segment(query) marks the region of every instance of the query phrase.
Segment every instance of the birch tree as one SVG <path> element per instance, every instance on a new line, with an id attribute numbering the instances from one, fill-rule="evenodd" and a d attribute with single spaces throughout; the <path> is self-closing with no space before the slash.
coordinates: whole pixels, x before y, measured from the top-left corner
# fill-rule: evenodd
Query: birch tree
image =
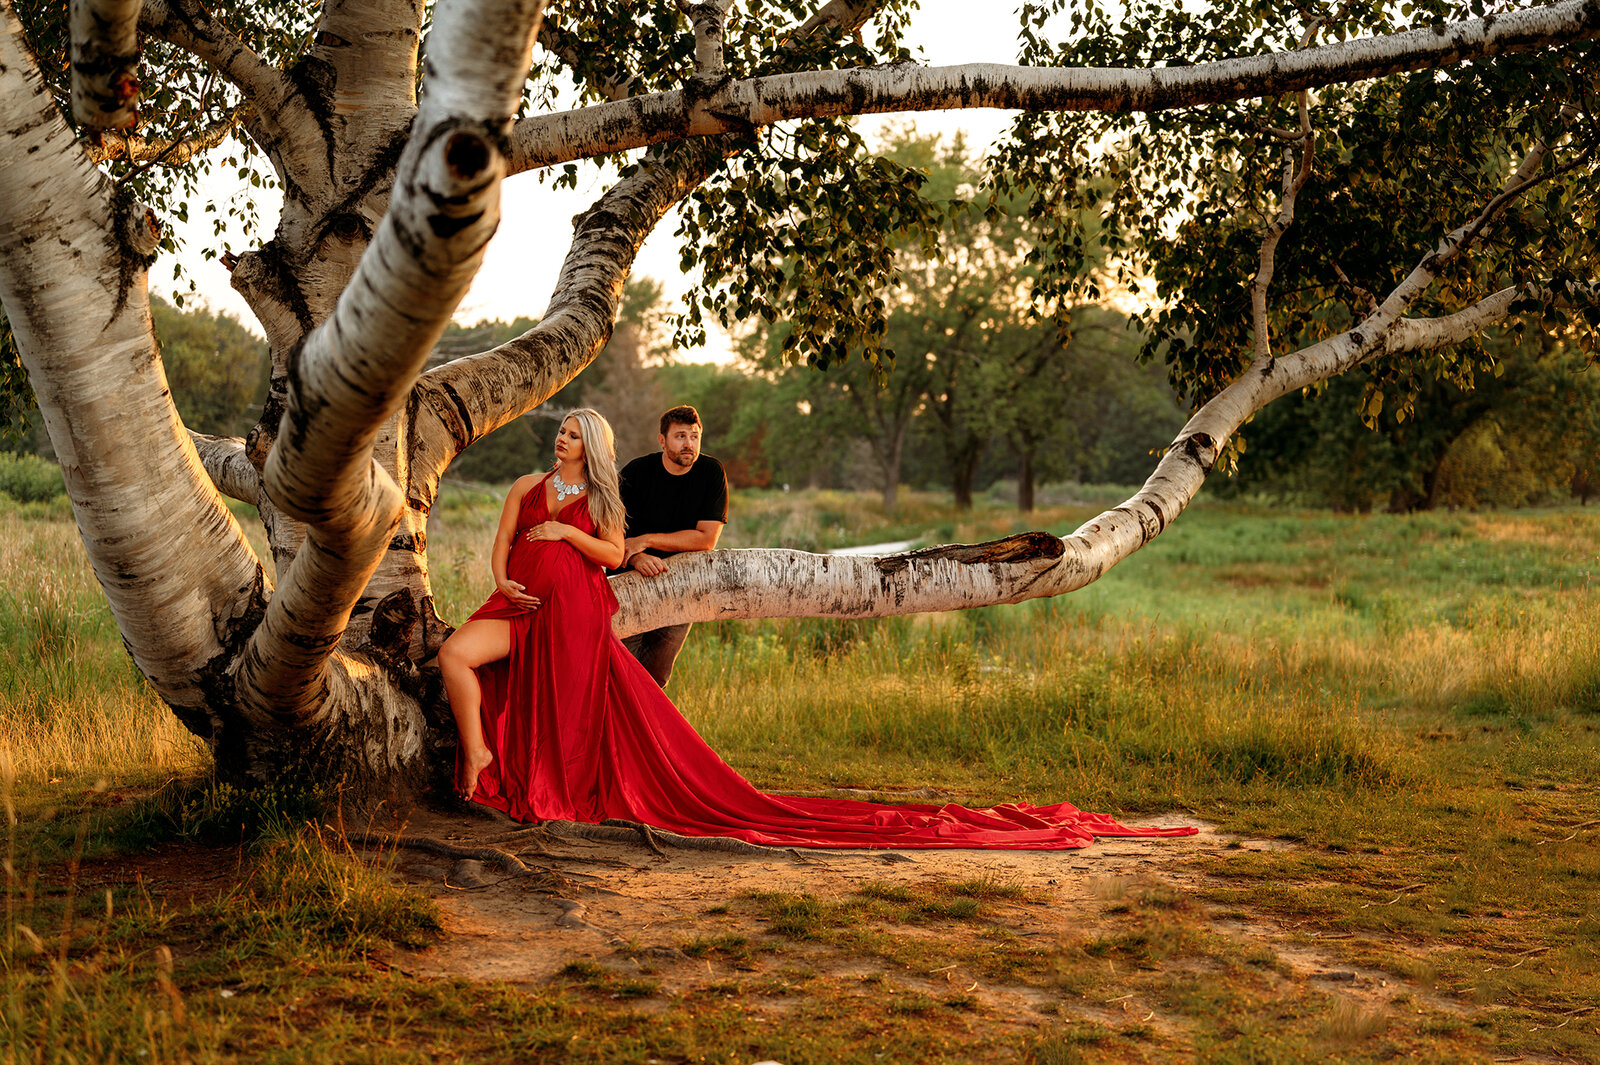
<path id="1" fill-rule="evenodd" d="M 0 301 L 63 472 L 83 542 L 135 664 L 174 713 L 213 748 L 220 773 L 246 784 L 296 772 L 341 779 L 369 796 L 425 786 L 450 761 L 452 735 L 432 659 L 450 624 L 432 607 L 425 525 L 445 469 L 467 445 L 532 408 L 583 371 L 608 339 L 635 252 L 672 215 L 705 282 L 695 313 L 786 319 L 800 359 L 872 358 L 880 347 L 894 236 L 935 219 L 918 174 L 867 154 L 846 116 L 988 106 L 1021 113 L 994 181 L 1028 186 L 1042 221 L 1059 220 L 1045 275 L 1071 289 L 1081 189 L 1119 179 L 1106 211 L 1131 211 L 1152 239 L 1174 239 L 1173 224 L 1210 227 L 1253 252 L 1246 276 L 1167 275 L 1165 354 L 1201 404 L 1140 492 L 1065 538 L 1042 533 L 877 559 L 731 550 L 680 560 L 656 581 L 617 580 L 619 633 L 680 621 L 807 614 L 855 617 L 970 607 L 1066 593 L 1090 583 L 1177 518 L 1249 415 L 1270 400 L 1361 364 L 1412 366 L 1521 310 L 1559 316 L 1593 298 L 1595 56 L 1600 0 L 1526 6 L 1415 4 L 1407 26 L 1385 6 L 1219 2 L 1202 15 L 1135 3 L 1126 22 L 1067 0 L 1023 4 L 1027 65 L 922 66 L 900 46 L 910 0 L 768 0 L 625 4 L 531 0 L 265 0 L 211 10 L 191 0 L 0 0 Z M 270 345 L 269 394 L 262 417 L 243 439 L 196 435 L 176 415 L 154 339 L 146 280 L 195 166 L 238 149 L 237 133 L 285 190 L 269 240 L 226 262 Z M 502 186 L 537 197 L 537 173 L 567 181 L 588 161 L 614 162 L 617 176 L 575 223 L 556 286 L 534 327 L 507 343 L 429 369 L 425 362 L 494 235 Z M 1399 233 L 1361 273 L 1337 247 L 1321 249 L 1351 295 L 1349 322 L 1295 347 L 1306 297 L 1282 298 L 1274 259 L 1287 234 L 1315 226 L 1326 244 L 1349 234 L 1306 217 L 1301 201 L 1322 194 L 1330 210 L 1369 192 L 1364 210 Z M 1476 175 L 1429 216 L 1394 217 L 1384 182 L 1316 193 L 1325 122 L 1339 123 L 1345 149 L 1382 120 Z M 1235 173 L 1222 211 L 1193 179 L 1203 142 Z M 271 546 L 271 565 L 253 553 L 223 497 L 255 503 Z M 1461 91 L 1423 107 L 1386 102 L 1440 83 Z M 1231 126 L 1232 144 L 1148 136 Z M 1066 25 L 1066 44 L 1045 42 L 1040 27 Z M 1095 143 L 1122 149 L 1087 165 Z"/>

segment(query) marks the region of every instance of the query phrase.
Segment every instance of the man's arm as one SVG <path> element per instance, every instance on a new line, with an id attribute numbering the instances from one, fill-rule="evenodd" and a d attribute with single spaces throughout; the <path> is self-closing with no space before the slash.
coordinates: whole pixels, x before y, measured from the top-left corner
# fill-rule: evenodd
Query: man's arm
<path id="1" fill-rule="evenodd" d="M 676 553 L 691 551 L 709 551 L 715 548 L 725 523 L 718 521 L 699 521 L 695 528 L 671 532 L 645 533 L 625 540 L 625 552 L 630 556 L 644 550 L 651 549 Z"/>

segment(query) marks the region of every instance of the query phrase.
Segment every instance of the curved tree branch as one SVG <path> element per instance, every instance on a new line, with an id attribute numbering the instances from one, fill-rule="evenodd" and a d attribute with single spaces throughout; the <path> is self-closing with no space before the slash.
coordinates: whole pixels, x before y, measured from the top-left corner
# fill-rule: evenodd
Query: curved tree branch
<path id="1" fill-rule="evenodd" d="M 445 468 L 463 448 L 542 403 L 591 363 L 609 339 L 624 283 L 640 246 L 670 209 L 698 185 L 735 146 L 730 141 L 712 142 L 681 153 L 669 162 L 660 152 L 647 153 L 633 174 L 624 178 L 575 221 L 575 235 L 550 303 L 540 324 L 524 335 L 487 352 L 455 360 L 424 375 L 415 390 L 414 405 L 432 416 L 417 423 L 407 495 L 414 505 L 428 509 Z M 779 44 L 785 50 L 831 28 L 855 33 L 881 4 L 883 0 L 830 0 Z"/>
<path id="2" fill-rule="evenodd" d="M 71 0 L 69 22 L 71 38 L 71 107 L 78 125 L 91 129 L 120 129 L 132 126 L 137 120 L 139 46 L 137 36 L 141 0 Z"/>
<path id="3" fill-rule="evenodd" d="M 1254 339 L 1253 359 L 1257 361 L 1271 357 L 1271 341 L 1267 305 L 1267 294 L 1275 268 L 1275 252 L 1282 237 L 1293 223 L 1297 198 L 1310 176 L 1316 141 L 1310 118 L 1308 89 L 1297 93 L 1298 131 L 1292 135 L 1290 145 L 1283 147 L 1284 171 L 1279 212 L 1266 230 L 1259 247 L 1258 268 L 1251 287 L 1251 296 Z M 1301 42 L 1302 49 L 1310 45 L 1321 23 L 1321 19 L 1313 19 L 1306 29 Z M 1297 142 L 1301 155 L 1297 166 L 1294 161 L 1294 146 Z M 1275 136 L 1285 131 L 1273 130 Z"/>
<path id="4" fill-rule="evenodd" d="M 231 498 L 254 505 L 260 498 L 261 480 L 258 472 L 248 459 L 243 438 L 222 437 L 199 433 L 190 429 L 189 437 L 196 450 L 205 471 L 219 491 Z"/>
<path id="5" fill-rule="evenodd" d="M 1366 38 L 1292 51 L 1177 67 L 1142 69 L 1039 68 L 986 64 L 928 68 L 907 64 L 809 72 L 731 81 L 709 95 L 679 90 L 519 120 L 513 131 L 511 171 L 515 172 L 676 140 L 741 131 L 791 119 L 981 107 L 1030 110 L 1153 111 L 1271 95 L 1600 37 L 1600 0 L 1569 0 L 1565 3 L 1375 38 Z"/>
<path id="6" fill-rule="evenodd" d="M 488 351 L 458 359 L 425 373 L 414 390 L 414 404 L 432 415 L 428 423 L 418 425 L 412 455 L 412 474 L 407 494 L 414 500 L 428 506 L 444 469 L 463 448 L 542 403 L 590 364 L 610 337 L 622 289 L 639 248 L 667 212 L 705 178 L 711 166 L 670 165 L 652 153 L 575 222 L 575 238 L 564 263 L 551 303 L 537 326 L 521 336 Z"/>
<path id="7" fill-rule="evenodd" d="M 121 158 L 145 167 L 160 165 L 175 167 L 185 165 L 195 156 L 218 145 L 237 129 L 250 113 L 248 106 L 240 106 L 224 117 L 189 136 L 171 140 L 163 139 L 149 140 L 136 134 L 117 132 L 83 139 L 84 148 L 95 163 L 100 164 Z"/>
<path id="8" fill-rule="evenodd" d="M 1504 288 L 1453 314 L 1434 318 L 1402 318 L 1392 329 L 1386 354 L 1436 350 L 1463 342 L 1512 316 L 1517 305 L 1533 302 L 1555 306 L 1600 303 L 1600 279 L 1558 289 L 1554 286 L 1529 284 Z"/>
<path id="9" fill-rule="evenodd" d="M 306 721 L 321 709 L 337 676 L 328 663 L 353 607 L 387 547 L 404 502 L 393 480 L 373 459 L 373 443 L 386 421 L 396 414 L 475 272 L 498 221 L 498 193 L 505 162 L 497 148 L 515 112 L 543 0 L 458 0 L 440 7 L 429 49 L 436 70 L 400 164 L 388 212 L 331 315 L 290 359 L 285 412 L 262 476 L 268 497 L 284 512 L 306 524 L 306 536 L 248 647 L 235 680 L 242 701 L 283 721 Z"/>
<path id="10" fill-rule="evenodd" d="M 843 557 L 768 550 L 706 552 L 673 557 L 666 573 L 648 580 L 629 573 L 612 580 L 621 605 L 613 626 L 621 636 L 682 622 L 784 616 L 868 617 L 958 609 L 1064 594 L 1090 584 L 1163 531 L 1193 500 L 1228 439 L 1251 414 L 1280 397 L 1387 354 L 1441 347 L 1471 335 L 1467 330 L 1504 319 L 1519 299 L 1593 297 L 1599 290 L 1590 282 L 1567 294 L 1527 287 L 1498 292 L 1456 315 L 1434 320 L 1403 320 L 1404 310 L 1480 237 L 1515 198 L 1534 186 L 1550 148 L 1540 142 L 1477 217 L 1443 237 L 1374 310 L 1351 329 L 1287 356 L 1259 358 L 1188 421 L 1140 490 L 1122 504 L 1095 517 L 1063 540 L 1045 533 L 1029 533 L 988 544 L 934 548 L 886 558 Z"/>

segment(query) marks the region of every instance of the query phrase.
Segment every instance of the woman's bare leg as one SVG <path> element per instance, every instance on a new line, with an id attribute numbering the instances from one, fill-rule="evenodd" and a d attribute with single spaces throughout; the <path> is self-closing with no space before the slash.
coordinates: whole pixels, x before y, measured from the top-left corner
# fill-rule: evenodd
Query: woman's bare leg
<path id="1" fill-rule="evenodd" d="M 507 657 L 510 650 L 511 628 L 509 620 L 487 618 L 468 622 L 455 631 L 440 648 L 438 659 L 456 726 L 461 750 L 460 773 L 456 783 L 458 793 L 465 799 L 470 799 L 475 791 L 480 773 L 495 760 L 485 743 L 481 714 L 481 686 L 474 670 L 478 666 Z"/>

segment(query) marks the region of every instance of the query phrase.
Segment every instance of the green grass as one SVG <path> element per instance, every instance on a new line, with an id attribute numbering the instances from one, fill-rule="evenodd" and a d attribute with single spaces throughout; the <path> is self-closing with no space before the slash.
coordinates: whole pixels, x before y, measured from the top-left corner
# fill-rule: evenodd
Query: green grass
<path id="1" fill-rule="evenodd" d="M 1515 1056 L 1600 1061 L 1600 1021 L 1584 1008 L 1600 998 L 1600 795 L 1600 594 L 1594 587 L 1600 516 L 1578 508 L 1510 513 L 1356 517 L 1201 505 L 1097 584 L 1066 598 L 948 615 L 863 622 L 800 620 L 698 626 L 681 659 L 669 694 L 727 760 L 768 790 L 936 788 L 961 802 L 1062 801 L 1126 815 L 1179 811 L 1294 847 L 1207 859 L 1193 892 L 1108 883 L 1095 904 L 1108 924 L 1078 943 L 1045 949 L 1008 933 L 1005 908 L 1036 904 L 1006 882 L 870 883 L 843 897 L 746 896 L 707 909 L 728 928 L 679 943 L 695 963 L 793 965 L 666 1004 L 653 981 L 577 970 L 536 990 L 411 981 L 366 960 L 374 944 L 425 940 L 429 921 L 375 870 L 368 890 L 323 890 L 367 869 L 330 837 L 305 828 L 313 806 L 286 792 L 268 808 L 192 783 L 209 761 L 132 670 L 61 506 L 0 502 L 0 739 L 21 811 L 7 948 L 7 1037 L 83 1027 L 78 1059 L 175 1060 L 351 1060 L 368 1044 L 394 1060 L 556 1054 L 552 1060 L 879 1060 L 963 1060 L 951 1024 L 982 1012 L 959 993 L 905 987 L 864 1015 L 799 967 L 810 951 L 832 951 L 887 967 L 890 983 L 959 960 L 977 974 L 1052 990 L 1066 1011 L 1107 999 L 1107 982 L 1185 1020 L 1184 1053 L 1211 1061 Z M 737 495 L 724 544 L 823 547 L 889 540 L 981 540 L 1034 526 L 1067 533 L 1097 508 L 1064 503 L 1026 520 L 988 500 L 963 516 L 915 492 L 892 518 L 866 498 L 825 492 Z M 275 839 L 244 856 L 239 892 L 191 913 L 172 913 L 128 890 L 69 900 L 36 872 L 75 853 L 80 822 L 89 854 L 170 839 Z M 1326 994 L 1275 995 L 1283 964 L 1214 930 L 1218 913 L 1272 921 L 1354 965 L 1382 969 L 1467 1011 L 1446 1015 L 1424 1004 L 1400 1026 Z M 460 619 L 484 597 L 497 499 L 450 487 L 438 507 L 431 568 L 444 617 Z M 1010 1047 L 1021 1061 L 1134 1060 L 1154 1052 L 1142 1012 L 1119 1024 L 1066 1019 Z M 746 1034 L 749 1002 L 807 996 L 818 1017 L 762 1042 Z M 64 955 L 57 930 L 75 912 Z M 24 924 L 46 950 L 30 955 Z"/>

